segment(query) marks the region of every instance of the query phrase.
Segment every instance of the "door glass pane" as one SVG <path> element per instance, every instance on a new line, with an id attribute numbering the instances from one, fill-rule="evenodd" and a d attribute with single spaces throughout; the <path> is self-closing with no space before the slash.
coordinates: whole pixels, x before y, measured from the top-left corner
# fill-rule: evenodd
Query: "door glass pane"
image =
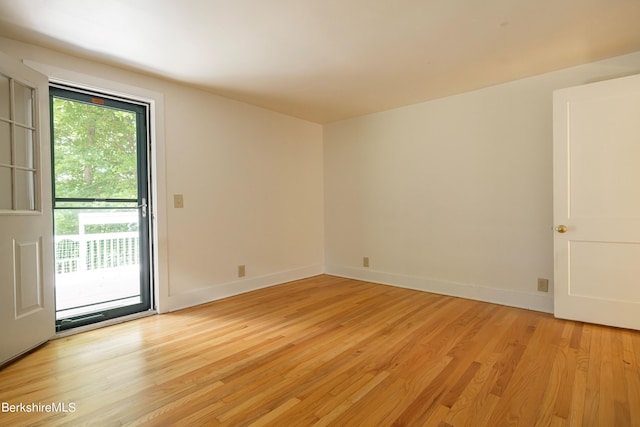
<path id="1" fill-rule="evenodd" d="M 0 164 L 11 165 L 11 142 L 10 127 L 9 123 L 4 122 L 0 120 Z"/>
<path id="2" fill-rule="evenodd" d="M 34 164 L 33 135 L 34 131 L 17 126 L 15 126 L 15 148 L 16 152 L 15 159 L 15 165 L 28 168 L 33 168 Z"/>
<path id="3" fill-rule="evenodd" d="M 136 113 L 53 97 L 53 105 L 55 158 L 54 163 L 54 174 L 56 198 L 92 198 L 96 199 L 115 198 L 137 199 L 137 152 Z"/>
<path id="4" fill-rule="evenodd" d="M 0 165 L 4 165 L 0 174 L 0 209 L 19 211 L 32 211 L 36 209 L 37 205 L 36 165 L 37 151 L 34 116 L 35 105 L 34 100 L 35 90 L 3 75 L 0 75 Z"/>
<path id="5" fill-rule="evenodd" d="M 9 120 L 10 118 L 10 102 L 9 79 L 5 76 L 0 73 L 0 117 Z"/>
<path id="6" fill-rule="evenodd" d="M 12 186 L 11 169 L 3 167 L 0 167 L 0 210 L 12 210 Z"/>
<path id="7" fill-rule="evenodd" d="M 140 285 L 140 255 L 138 221 L 138 210 L 134 208 L 117 210 L 96 210 L 58 209 L 54 212 L 55 224 L 56 311 L 58 319 L 139 303 L 142 301 Z M 88 205 L 95 208 L 103 204 Z"/>
<path id="8" fill-rule="evenodd" d="M 35 173 L 31 171 L 16 170 L 16 184 L 15 186 L 17 198 L 17 210 L 35 210 Z"/>
<path id="9" fill-rule="evenodd" d="M 23 85 L 16 81 L 14 81 L 14 96 L 15 116 L 14 118 L 15 122 L 31 127 L 33 126 L 33 96 L 34 90 L 31 88 Z"/>

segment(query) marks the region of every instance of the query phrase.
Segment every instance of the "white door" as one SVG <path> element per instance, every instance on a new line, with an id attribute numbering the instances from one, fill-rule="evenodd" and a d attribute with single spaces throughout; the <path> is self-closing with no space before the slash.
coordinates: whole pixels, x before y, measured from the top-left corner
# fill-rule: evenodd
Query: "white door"
<path id="1" fill-rule="evenodd" d="M 0 365 L 46 341 L 55 334 L 53 286 L 53 260 L 49 122 L 48 91 L 48 79 L 14 59 L 0 53 Z"/>
<path id="2" fill-rule="evenodd" d="M 554 92 L 554 184 L 555 316 L 557 317 L 640 330 L 640 75 L 628 77 L 560 90 Z"/>

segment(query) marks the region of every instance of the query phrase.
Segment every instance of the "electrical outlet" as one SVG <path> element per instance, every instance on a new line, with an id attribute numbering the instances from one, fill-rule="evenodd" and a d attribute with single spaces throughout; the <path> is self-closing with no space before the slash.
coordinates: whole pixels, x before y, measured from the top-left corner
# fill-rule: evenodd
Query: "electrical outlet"
<path id="1" fill-rule="evenodd" d="M 182 194 L 174 194 L 173 199 L 174 197 L 174 208 L 182 208 L 184 207 L 184 203 L 183 196 Z"/>
<path id="2" fill-rule="evenodd" d="M 537 290 L 541 292 L 548 292 L 549 282 L 549 280 L 547 279 L 542 278 L 538 278 L 537 283 Z"/>
<path id="3" fill-rule="evenodd" d="M 238 277 L 244 277 L 246 273 L 245 265 L 239 265 L 238 268 Z"/>
<path id="4" fill-rule="evenodd" d="M 369 257 L 363 257 L 363 267 L 369 267 Z"/>

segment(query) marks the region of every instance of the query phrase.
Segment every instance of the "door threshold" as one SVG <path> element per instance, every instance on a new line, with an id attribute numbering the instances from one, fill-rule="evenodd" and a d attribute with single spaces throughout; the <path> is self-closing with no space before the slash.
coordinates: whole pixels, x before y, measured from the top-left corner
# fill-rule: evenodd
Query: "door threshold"
<path id="1" fill-rule="evenodd" d="M 158 314 L 156 310 L 149 310 L 141 312 L 135 313 L 128 315 L 91 324 L 65 330 L 56 333 L 52 339 L 56 339 L 65 337 L 76 334 L 109 326 L 154 315 Z"/>

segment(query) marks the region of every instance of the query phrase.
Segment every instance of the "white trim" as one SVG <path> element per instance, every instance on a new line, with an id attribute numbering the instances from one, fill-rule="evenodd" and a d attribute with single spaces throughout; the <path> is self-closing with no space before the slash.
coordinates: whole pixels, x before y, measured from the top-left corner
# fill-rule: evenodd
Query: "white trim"
<path id="1" fill-rule="evenodd" d="M 56 83 L 75 87 L 86 90 L 100 92 L 149 104 L 149 126 L 151 150 L 149 161 L 149 166 L 153 172 L 150 188 L 151 196 L 153 203 L 151 212 L 152 218 L 152 245 L 154 292 L 153 299 L 157 312 L 162 313 L 168 311 L 168 267 L 166 242 L 167 236 L 166 164 L 165 149 L 165 119 L 164 94 L 147 89 L 101 78 L 29 60 L 23 60 L 24 64 L 48 76 L 51 83 Z"/>
<path id="2" fill-rule="evenodd" d="M 194 290 L 170 295 L 168 303 L 169 307 L 169 311 L 174 311 L 248 292 L 289 282 L 323 274 L 323 269 L 322 265 L 313 265 L 295 269 L 278 272 L 271 274 L 228 282 Z"/>
<path id="3" fill-rule="evenodd" d="M 541 294 L 496 288 L 479 285 L 454 282 L 373 270 L 366 268 L 357 268 L 348 266 L 332 265 L 326 265 L 326 274 L 411 289 L 469 299 L 549 313 L 553 313 L 553 297 L 548 294 Z"/>

